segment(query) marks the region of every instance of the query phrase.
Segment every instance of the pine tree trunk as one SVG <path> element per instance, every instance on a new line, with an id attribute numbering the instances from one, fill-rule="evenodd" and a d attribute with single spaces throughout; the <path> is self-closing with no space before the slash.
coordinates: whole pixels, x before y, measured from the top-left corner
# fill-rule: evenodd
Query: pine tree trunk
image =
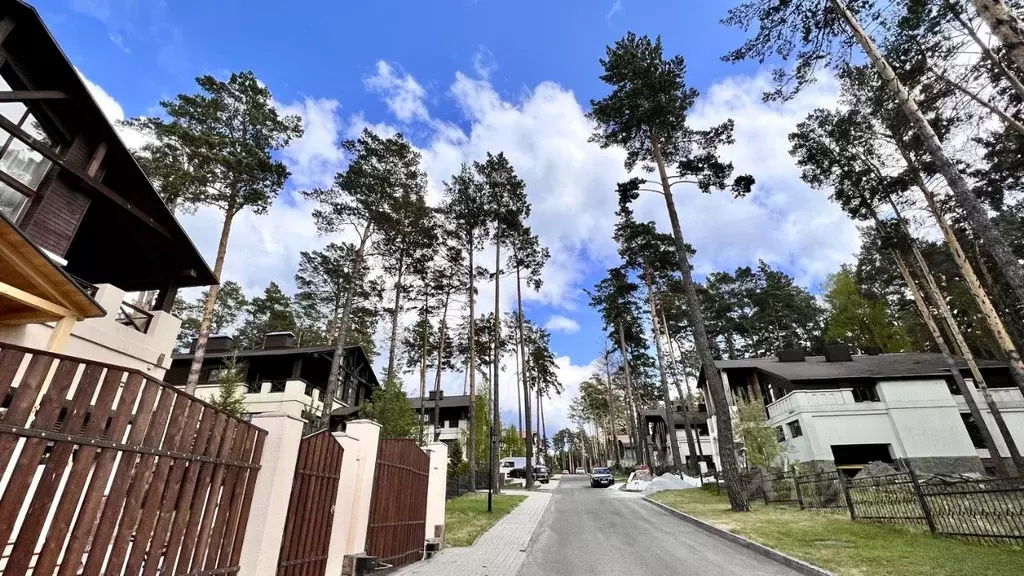
<path id="1" fill-rule="evenodd" d="M 608 393 L 609 397 L 609 429 L 614 443 L 615 457 L 615 464 L 617 469 L 621 469 L 621 465 L 617 435 L 617 425 L 615 396 L 612 383 L 610 368 L 609 351 L 606 344 L 605 355 L 605 363 Z"/>
<path id="2" fill-rule="evenodd" d="M 445 293 L 439 332 L 437 358 L 434 391 L 435 391 L 434 412 L 435 432 L 433 440 L 434 442 L 438 441 L 439 436 L 440 410 L 440 397 L 444 348 L 445 344 L 446 330 L 446 322 L 452 288 L 449 283 Z"/>
<path id="3" fill-rule="evenodd" d="M 1009 477 L 1009 472 L 1005 460 L 999 456 L 993 436 L 985 419 L 979 409 L 969 386 L 964 379 L 950 350 L 946 343 L 936 322 L 906 264 L 898 252 L 892 250 L 892 255 L 904 279 L 912 293 L 919 312 L 940 351 L 949 370 L 969 409 L 970 413 L 977 424 L 985 444 L 995 450 L 995 456 L 992 460 L 1000 477 Z"/>
<path id="4" fill-rule="evenodd" d="M 389 349 L 388 365 L 385 380 L 390 381 L 394 378 L 398 339 L 398 332 L 399 316 L 401 304 L 402 284 L 402 280 L 404 265 L 404 254 L 399 254 L 397 275 L 395 285 L 395 290 L 394 307 L 392 313 L 392 322 Z"/>
<path id="5" fill-rule="evenodd" d="M 660 333 L 660 325 L 656 307 L 654 290 L 649 267 L 644 263 L 644 278 L 647 290 L 649 307 L 651 315 L 653 336 L 655 341 L 661 387 L 663 396 L 663 401 L 667 438 L 671 444 L 672 463 L 675 469 L 682 473 L 684 466 L 680 452 L 675 425 L 675 410 L 671 401 L 665 357 L 662 347 Z"/>
<path id="6" fill-rule="evenodd" d="M 477 470 L 476 453 L 477 442 L 476 417 L 476 406 L 475 401 L 476 397 L 475 334 L 475 285 L 474 252 L 475 248 L 473 240 L 474 230 L 468 230 L 468 241 L 469 287 L 468 291 L 469 307 L 469 334 L 468 373 L 470 404 L 469 411 L 469 443 L 472 447 L 468 452 L 469 456 L 468 460 L 470 472 L 470 491 L 476 491 L 476 474 Z"/>
<path id="7" fill-rule="evenodd" d="M 424 286 L 424 292 L 423 337 L 421 342 L 420 375 L 420 409 L 419 413 L 420 441 L 421 445 L 425 443 L 424 426 L 425 405 L 428 339 L 429 333 L 428 326 L 429 314 L 427 309 L 429 300 L 429 291 L 427 287 L 428 282 L 425 279 Z M 434 425 L 435 435 L 439 423 L 435 420 Z"/>
<path id="8" fill-rule="evenodd" d="M 636 416 L 638 410 L 633 393 L 632 380 L 627 351 L 621 321 L 617 321 L 617 329 L 619 341 L 620 351 L 623 361 L 623 368 L 626 382 L 627 398 L 631 408 L 629 419 L 633 428 L 637 423 Z M 639 465 L 644 462 L 643 454 L 641 451 L 640 430 L 637 426 L 633 444 L 634 458 Z"/>
<path id="9" fill-rule="evenodd" d="M 527 490 L 533 487 L 533 472 L 532 467 L 537 464 L 533 459 L 533 440 L 531 418 L 530 394 L 527 357 L 525 351 L 523 309 L 521 287 L 521 270 L 517 261 L 516 266 L 517 316 L 517 323 L 519 335 L 518 342 L 521 355 L 523 368 L 522 375 L 523 410 L 525 415 L 526 454 L 527 464 L 525 473 Z"/>
<path id="10" fill-rule="evenodd" d="M 684 430 L 690 459 L 687 463 L 686 468 L 692 477 L 697 472 L 699 472 L 699 467 L 697 463 L 697 454 L 694 441 L 692 426 L 689 416 L 690 412 L 687 399 L 683 394 L 679 381 L 676 367 L 674 347 L 666 319 L 664 313 L 664 306 L 659 309 L 662 324 L 668 349 L 669 369 L 675 387 L 679 396 L 680 404 L 683 408 Z"/>
<path id="11" fill-rule="evenodd" d="M 693 279 L 679 220 L 673 199 L 664 162 L 662 158 L 658 140 L 652 131 L 651 143 L 661 182 L 674 238 L 681 278 L 687 300 L 695 347 L 705 374 L 708 389 L 715 407 L 715 415 L 722 475 L 725 482 L 732 511 L 750 511 L 745 495 L 739 487 L 737 457 L 732 422 L 732 413 L 721 376 L 718 371 L 709 344 L 700 302 Z"/>
<path id="12" fill-rule="evenodd" d="M 948 306 L 935 281 L 930 269 L 916 245 L 912 241 L 911 250 L 925 280 L 925 286 L 938 309 L 954 339 L 954 344 L 963 358 L 967 362 L 973 376 L 974 382 L 986 403 L 1006 444 L 1011 457 L 1018 470 L 1024 470 L 1024 460 L 995 400 L 992 395 L 959 328 L 956 323 Z M 989 450 L 993 458 L 1000 458 L 999 450 L 995 444 L 991 444 Z"/>
<path id="13" fill-rule="evenodd" d="M 192 361 L 186 383 L 185 392 L 189 394 L 195 394 L 204 358 L 217 297 L 219 293 L 221 277 L 232 223 L 235 213 L 227 209 L 222 227 L 213 273 L 219 283 L 210 287 L 204 306 L 204 310 L 198 333 Z"/>
<path id="14" fill-rule="evenodd" d="M 515 356 L 516 370 L 516 377 L 517 405 L 518 427 L 519 430 L 523 430 L 522 402 L 520 385 L 522 376 L 521 361 L 519 347 L 518 345 L 512 348 Z"/>
<path id="15" fill-rule="evenodd" d="M 834 9 L 846 22 L 851 31 L 879 73 L 880 77 L 895 97 L 900 107 L 908 118 L 939 172 L 947 182 L 959 207 L 963 210 L 972 229 L 984 243 L 989 252 L 997 262 L 1007 282 L 1020 299 L 1024 302 L 1024 270 L 995 226 L 989 219 L 986 209 L 972 191 L 969 184 L 946 153 L 940 141 L 915 101 L 897 77 L 872 40 L 861 27 L 859 23 L 840 0 L 829 0 Z M 994 0 L 974 0 L 984 5 L 1003 4 Z M 1022 52 L 1018 65 L 1024 67 L 1024 46 L 1016 46 Z M 1004 27 L 1008 34 L 1010 28 Z"/>
<path id="16" fill-rule="evenodd" d="M 492 452 L 490 467 L 492 478 L 492 484 L 496 492 L 500 492 L 500 473 L 498 456 L 500 448 L 499 438 L 501 430 L 500 406 L 499 402 L 500 368 L 501 341 L 500 330 L 500 310 L 499 306 L 500 294 L 500 284 L 501 268 L 500 264 L 501 246 L 501 233 L 500 224 L 496 222 L 495 239 L 496 254 L 495 259 L 494 330 L 492 378 L 491 386 L 492 396 L 492 420 L 493 430 L 498 433 L 491 436 Z"/>
<path id="17" fill-rule="evenodd" d="M 1020 70 L 1024 70 L 1024 26 L 1003 0 L 973 0 L 973 4 L 982 20 L 986 23 L 993 35 L 997 37 L 1005 48 L 1009 56 Z"/>
<path id="18" fill-rule="evenodd" d="M 323 407 L 317 429 L 322 430 L 329 428 L 330 414 L 333 410 L 333 402 L 338 393 L 347 342 L 351 312 L 353 301 L 353 295 L 357 287 L 352 287 L 346 292 L 333 357 L 323 398 Z M 371 226 L 367 224 L 360 238 L 360 243 L 357 249 L 352 267 L 353 282 L 358 282 L 361 277 L 364 260 L 365 248 L 370 236 Z"/>

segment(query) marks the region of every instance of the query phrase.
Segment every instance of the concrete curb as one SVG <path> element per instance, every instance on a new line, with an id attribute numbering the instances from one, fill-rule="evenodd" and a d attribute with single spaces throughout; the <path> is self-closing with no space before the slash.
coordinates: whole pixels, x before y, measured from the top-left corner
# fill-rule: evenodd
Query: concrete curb
<path id="1" fill-rule="evenodd" d="M 643 500 L 695 526 L 715 535 L 735 543 L 768 558 L 787 566 L 800 573 L 809 576 L 836 576 L 830 572 L 788 555 L 735 534 L 653 500 L 645 496 Z"/>

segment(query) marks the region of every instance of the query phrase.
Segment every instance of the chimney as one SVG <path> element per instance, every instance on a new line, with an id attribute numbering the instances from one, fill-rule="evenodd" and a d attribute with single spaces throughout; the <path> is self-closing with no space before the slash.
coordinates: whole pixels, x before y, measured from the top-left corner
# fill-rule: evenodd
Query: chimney
<path id="1" fill-rule="evenodd" d="M 803 350 L 779 350 L 777 354 L 778 361 L 787 363 L 792 362 L 805 362 L 805 356 Z"/>
<path id="2" fill-rule="evenodd" d="M 222 352 L 231 351 L 233 348 L 233 337 L 226 335 L 212 335 L 208 337 L 206 352 Z M 196 343 L 194 340 L 192 348 L 194 354 Z"/>
<path id="3" fill-rule="evenodd" d="M 289 331 L 283 331 L 281 332 L 276 332 L 266 333 L 263 346 L 263 350 L 286 348 L 294 347 L 294 334 Z"/>
<path id="4" fill-rule="evenodd" d="M 851 362 L 852 358 L 849 346 L 845 344 L 833 344 L 825 346 L 824 354 L 826 362 Z"/>
<path id="5" fill-rule="evenodd" d="M 443 390 L 440 391 L 432 390 L 429 391 L 428 400 L 433 401 L 437 400 L 438 401 L 443 400 L 444 394 Z"/>
<path id="6" fill-rule="evenodd" d="M 882 349 L 877 346 L 865 346 L 862 351 L 865 355 L 877 356 L 882 353 Z"/>

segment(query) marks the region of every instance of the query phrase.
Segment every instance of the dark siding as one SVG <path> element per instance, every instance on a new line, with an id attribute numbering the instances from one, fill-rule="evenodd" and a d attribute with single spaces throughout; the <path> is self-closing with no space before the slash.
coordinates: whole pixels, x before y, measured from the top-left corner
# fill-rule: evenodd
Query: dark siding
<path id="1" fill-rule="evenodd" d="M 40 246 L 62 257 L 66 255 L 76 232 L 90 204 L 90 198 L 67 173 L 58 175 L 58 169 L 51 167 L 50 173 L 43 181 L 22 223 L 22 227 L 26 235 Z M 68 163 L 75 166 L 84 166 L 90 158 L 92 146 L 84 138 L 77 138 L 64 155 Z"/>

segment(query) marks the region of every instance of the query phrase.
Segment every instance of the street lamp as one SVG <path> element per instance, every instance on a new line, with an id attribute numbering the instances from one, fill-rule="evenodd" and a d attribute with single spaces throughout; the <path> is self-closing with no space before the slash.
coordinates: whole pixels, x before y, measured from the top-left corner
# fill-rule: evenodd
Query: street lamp
<path id="1" fill-rule="evenodd" d="M 497 436 L 492 423 L 489 429 L 489 456 L 488 461 L 489 465 L 488 484 L 488 496 L 487 511 L 492 512 L 492 501 L 494 477 L 494 447 Z"/>

